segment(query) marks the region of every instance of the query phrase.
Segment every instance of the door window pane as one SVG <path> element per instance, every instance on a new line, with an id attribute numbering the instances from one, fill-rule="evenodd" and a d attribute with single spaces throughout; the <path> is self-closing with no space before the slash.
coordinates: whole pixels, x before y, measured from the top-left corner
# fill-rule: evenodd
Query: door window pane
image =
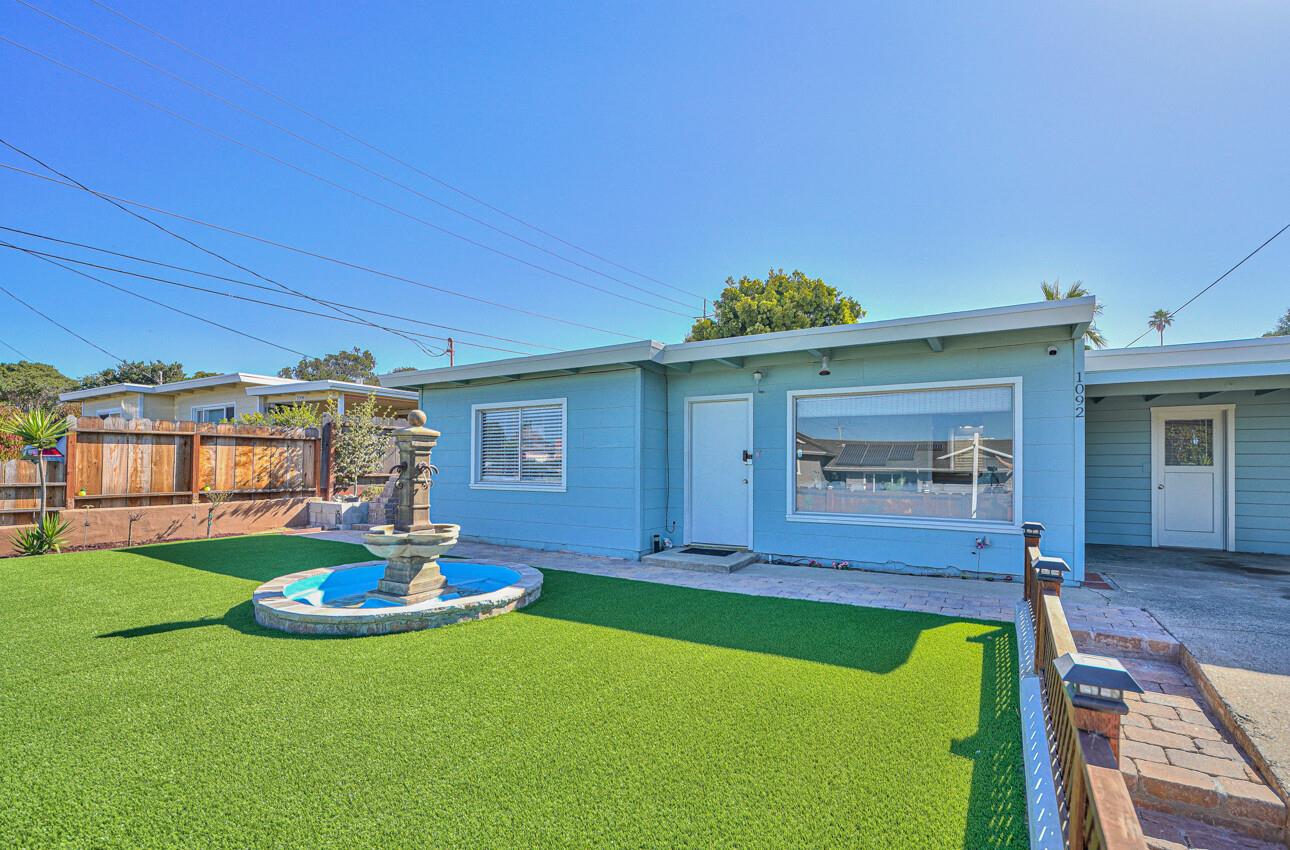
<path id="1" fill-rule="evenodd" d="M 1165 425 L 1165 466 L 1213 466 L 1213 419 L 1201 419 L 1199 420 L 1166 420 Z"/>
<path id="2" fill-rule="evenodd" d="M 1015 485 L 1013 391 L 1010 385 L 802 397 L 795 399 L 796 511 L 801 513 L 1013 522 Z"/>

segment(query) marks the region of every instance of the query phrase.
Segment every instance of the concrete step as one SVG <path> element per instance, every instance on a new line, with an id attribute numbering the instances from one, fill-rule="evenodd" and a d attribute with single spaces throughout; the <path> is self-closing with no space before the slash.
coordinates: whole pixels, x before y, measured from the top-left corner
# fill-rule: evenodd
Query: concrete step
<path id="1" fill-rule="evenodd" d="M 705 572 L 731 573 L 757 561 L 757 554 L 746 550 L 736 550 L 724 555 L 693 554 L 682 551 L 686 546 L 647 555 L 641 557 L 642 563 L 654 566 Z"/>

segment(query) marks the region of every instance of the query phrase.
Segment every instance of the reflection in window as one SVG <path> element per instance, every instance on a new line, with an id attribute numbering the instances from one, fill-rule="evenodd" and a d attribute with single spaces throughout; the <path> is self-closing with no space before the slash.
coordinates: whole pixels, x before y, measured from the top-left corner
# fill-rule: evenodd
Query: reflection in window
<path id="1" fill-rule="evenodd" d="M 1165 466 L 1213 466 L 1213 419 L 1202 419 L 1200 420 L 1167 420 L 1165 424 Z"/>
<path id="2" fill-rule="evenodd" d="M 875 516 L 1013 522 L 1015 474 L 1013 391 L 1010 385 L 799 397 L 794 400 L 796 455 L 795 513 L 853 516 Z"/>

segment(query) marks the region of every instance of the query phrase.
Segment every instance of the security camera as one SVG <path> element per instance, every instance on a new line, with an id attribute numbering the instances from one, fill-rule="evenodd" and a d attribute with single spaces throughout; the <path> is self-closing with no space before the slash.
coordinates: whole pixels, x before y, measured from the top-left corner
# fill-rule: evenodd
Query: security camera
<path id="1" fill-rule="evenodd" d="M 831 374 L 831 371 L 829 367 L 829 354 L 825 354 L 821 356 L 821 367 L 818 374 L 821 376 L 827 376 Z"/>
<path id="2" fill-rule="evenodd" d="M 1058 348 L 1055 346 L 1049 346 L 1046 353 L 1050 356 L 1056 356 L 1058 353 Z"/>

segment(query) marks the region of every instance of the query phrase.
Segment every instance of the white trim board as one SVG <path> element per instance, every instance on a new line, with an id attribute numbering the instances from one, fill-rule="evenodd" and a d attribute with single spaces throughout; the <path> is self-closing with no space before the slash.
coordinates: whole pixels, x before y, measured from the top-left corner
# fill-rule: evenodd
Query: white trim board
<path id="1" fill-rule="evenodd" d="M 785 489 L 786 521 L 846 525 L 924 528 L 1002 534 L 1021 534 L 1023 507 L 1024 449 L 1022 376 L 1009 377 L 788 391 L 786 395 L 786 484 Z M 931 518 L 872 515 L 841 515 L 797 512 L 796 507 L 796 402 L 797 398 L 839 395 L 859 395 L 892 392 L 1011 386 L 1013 396 L 1014 460 L 1013 523 L 964 519 L 947 520 Z"/>
<path id="2" fill-rule="evenodd" d="M 683 447 L 683 526 L 682 545 L 689 545 L 697 542 L 692 539 L 692 511 L 693 501 L 691 497 L 692 462 L 691 440 L 692 432 L 691 424 L 693 404 L 742 400 L 746 402 L 747 428 L 747 446 L 753 457 L 753 462 L 748 465 L 749 483 L 747 489 L 747 527 L 745 548 L 753 549 L 755 471 L 756 453 L 754 442 L 754 393 L 737 393 L 716 395 L 685 397 L 683 429 L 684 436 Z"/>
<path id="3" fill-rule="evenodd" d="M 1151 445 L 1151 468 L 1149 497 L 1151 501 L 1151 547 L 1159 547 L 1160 509 L 1155 477 L 1158 465 L 1164 461 L 1160 454 L 1161 448 L 1155 439 L 1157 424 L 1168 417 L 1205 416 L 1221 416 L 1224 424 L 1224 438 L 1225 466 L 1224 477 L 1226 518 L 1223 551 L 1236 551 L 1236 404 L 1231 404 L 1176 406 L 1160 405 L 1151 407 L 1150 441 Z"/>

